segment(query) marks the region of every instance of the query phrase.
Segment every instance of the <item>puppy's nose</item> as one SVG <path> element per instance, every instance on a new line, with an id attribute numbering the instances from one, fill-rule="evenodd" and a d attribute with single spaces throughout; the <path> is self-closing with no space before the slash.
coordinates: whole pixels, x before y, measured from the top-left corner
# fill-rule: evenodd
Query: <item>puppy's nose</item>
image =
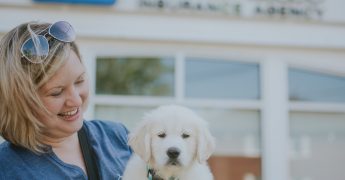
<path id="1" fill-rule="evenodd" d="M 169 158 L 175 159 L 179 156 L 180 152 L 180 150 L 179 149 L 175 147 L 172 147 L 167 150 L 167 154 Z"/>

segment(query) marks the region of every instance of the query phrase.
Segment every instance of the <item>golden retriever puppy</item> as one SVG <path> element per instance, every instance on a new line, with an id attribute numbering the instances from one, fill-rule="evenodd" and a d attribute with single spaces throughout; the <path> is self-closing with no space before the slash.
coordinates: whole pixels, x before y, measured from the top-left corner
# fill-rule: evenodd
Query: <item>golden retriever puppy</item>
<path id="1" fill-rule="evenodd" d="M 204 120 L 191 110 L 185 107 L 174 105 L 165 105 L 158 108 L 146 114 L 135 130 L 129 136 L 129 144 L 135 152 L 128 163 L 122 180 L 211 180 L 214 178 L 207 164 L 207 160 L 213 152 L 215 147 L 214 139 L 208 129 L 207 124 Z"/>

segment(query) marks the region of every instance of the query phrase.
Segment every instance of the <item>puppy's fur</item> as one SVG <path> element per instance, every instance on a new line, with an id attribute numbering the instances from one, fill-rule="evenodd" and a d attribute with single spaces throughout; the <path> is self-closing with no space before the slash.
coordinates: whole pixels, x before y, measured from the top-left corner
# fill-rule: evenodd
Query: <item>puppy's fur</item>
<path id="1" fill-rule="evenodd" d="M 208 130 L 206 122 L 189 109 L 181 106 L 173 105 L 162 106 L 148 113 L 133 132 L 129 135 L 129 144 L 135 153 L 128 162 L 123 178 L 123 180 L 147 180 L 148 168 L 151 168 L 157 176 L 152 179 L 161 179 L 168 180 L 174 178 L 180 180 L 212 180 L 213 176 L 208 166 L 206 161 L 213 152 L 215 146 L 214 139 Z"/>

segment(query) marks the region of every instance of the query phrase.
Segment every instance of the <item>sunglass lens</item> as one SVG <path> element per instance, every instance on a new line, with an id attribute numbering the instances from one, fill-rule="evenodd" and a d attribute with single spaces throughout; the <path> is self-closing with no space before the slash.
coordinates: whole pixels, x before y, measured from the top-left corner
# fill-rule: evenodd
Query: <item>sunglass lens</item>
<path id="1" fill-rule="evenodd" d="M 75 40 L 76 36 L 75 32 L 73 28 L 68 22 L 64 21 L 59 21 L 55 23 L 49 28 L 49 34 L 54 37 L 54 38 L 64 42 L 72 42 Z"/>
<path id="2" fill-rule="evenodd" d="M 37 38 L 38 41 L 35 43 L 33 39 L 31 38 L 24 42 L 21 49 L 22 55 L 28 60 L 33 63 L 39 63 L 43 60 L 48 56 L 49 49 L 49 45 L 47 40 L 44 36 L 40 35 L 38 35 Z"/>

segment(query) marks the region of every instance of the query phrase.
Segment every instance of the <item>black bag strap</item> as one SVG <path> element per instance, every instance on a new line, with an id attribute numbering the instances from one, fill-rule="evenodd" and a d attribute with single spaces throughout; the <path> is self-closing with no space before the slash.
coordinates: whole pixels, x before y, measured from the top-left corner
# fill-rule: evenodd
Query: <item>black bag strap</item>
<path id="1" fill-rule="evenodd" d="M 87 136 L 87 132 L 85 126 L 83 126 L 78 132 L 78 136 L 80 145 L 85 163 L 87 173 L 88 177 L 88 180 L 100 180 L 98 168 L 96 164 L 96 162 L 94 158 L 95 157 L 88 140 Z"/>

